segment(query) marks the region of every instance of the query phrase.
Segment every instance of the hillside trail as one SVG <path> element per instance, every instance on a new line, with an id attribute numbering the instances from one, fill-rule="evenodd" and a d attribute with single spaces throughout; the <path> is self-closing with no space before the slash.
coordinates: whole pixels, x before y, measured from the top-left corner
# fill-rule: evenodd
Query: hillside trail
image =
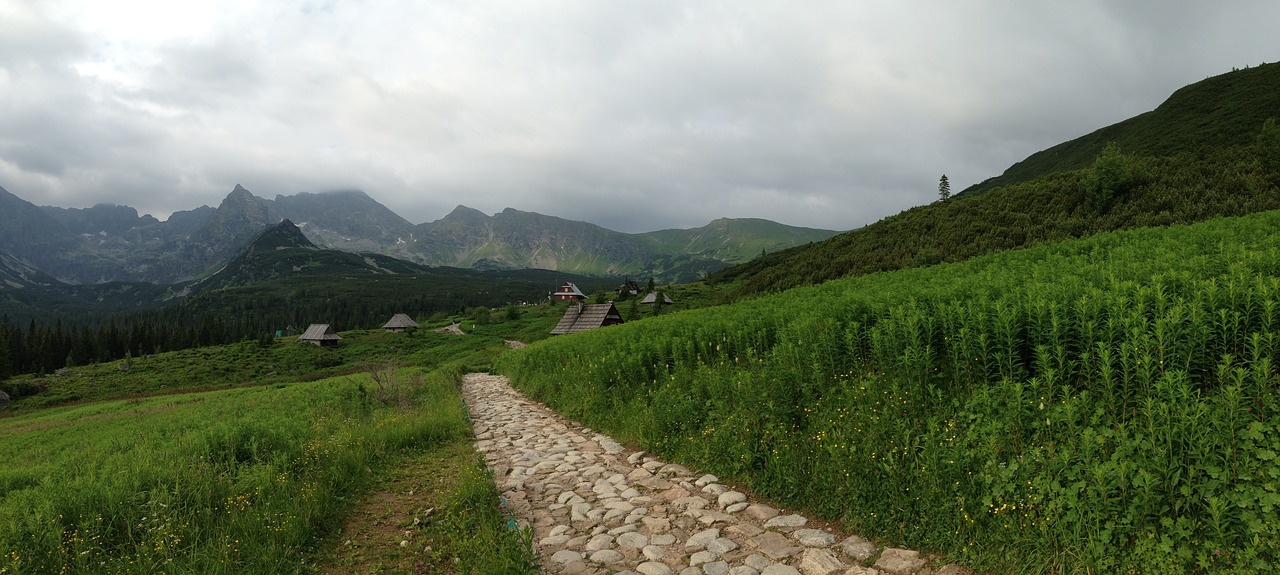
<path id="1" fill-rule="evenodd" d="M 625 447 L 612 438 L 569 422 L 543 405 L 513 390 L 505 376 L 471 373 L 463 378 L 463 394 L 472 418 L 478 452 L 482 452 L 498 488 L 520 526 L 531 526 L 544 573 L 576 575 L 618 574 L 665 575 L 960 575 L 972 572 L 955 564 L 937 566 L 935 560 L 912 550 L 880 547 L 858 536 L 840 538 L 833 531 L 815 527 L 805 516 L 781 513 L 778 507 L 722 485 L 718 479 Z"/>

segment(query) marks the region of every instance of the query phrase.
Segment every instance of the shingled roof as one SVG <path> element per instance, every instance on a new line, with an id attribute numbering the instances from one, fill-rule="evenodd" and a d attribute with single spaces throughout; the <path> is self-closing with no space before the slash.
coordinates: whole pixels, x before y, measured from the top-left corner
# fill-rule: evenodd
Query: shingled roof
<path id="1" fill-rule="evenodd" d="M 649 292 L 639 303 L 643 305 L 654 305 L 657 301 L 657 297 L 659 292 Z M 672 304 L 673 302 L 671 298 L 662 292 L 663 304 Z"/>
<path id="2" fill-rule="evenodd" d="M 395 314 L 391 319 L 382 326 L 383 329 L 390 332 L 400 332 L 411 329 L 416 329 L 420 326 L 406 314 Z"/>
<path id="3" fill-rule="evenodd" d="M 297 342 L 307 342 L 322 346 L 336 346 L 342 338 L 334 330 L 330 324 L 311 324 L 304 333 L 303 335 L 298 338 Z"/>
<path id="4" fill-rule="evenodd" d="M 622 317 L 612 303 L 604 304 L 585 304 L 571 305 L 567 310 L 557 326 L 550 332 L 553 336 L 590 330 L 605 326 L 623 323 Z"/>

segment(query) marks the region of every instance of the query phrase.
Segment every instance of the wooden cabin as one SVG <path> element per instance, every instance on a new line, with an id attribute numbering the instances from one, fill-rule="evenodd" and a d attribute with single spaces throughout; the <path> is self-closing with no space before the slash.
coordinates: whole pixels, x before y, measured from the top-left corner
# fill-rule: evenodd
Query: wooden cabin
<path id="1" fill-rule="evenodd" d="M 553 299 L 560 301 L 582 301 L 588 298 L 573 282 L 567 282 L 561 286 L 552 295 Z"/>
<path id="2" fill-rule="evenodd" d="M 342 337 L 338 335 L 330 324 L 311 324 L 303 334 L 299 337 L 297 341 L 311 343 L 318 346 L 325 347 L 337 347 Z"/>
<path id="3" fill-rule="evenodd" d="M 556 335 L 580 332 L 611 325 L 624 323 L 621 315 L 612 303 L 600 304 L 589 304 L 579 303 L 578 305 L 569 307 L 558 324 L 550 333 Z"/>
<path id="4" fill-rule="evenodd" d="M 381 327 L 387 332 L 396 332 L 394 333 L 416 330 L 420 327 L 412 318 L 405 314 L 396 314 Z"/>
<path id="5" fill-rule="evenodd" d="M 636 282 L 628 278 L 615 290 L 619 299 L 624 299 L 640 294 L 640 288 Z"/>

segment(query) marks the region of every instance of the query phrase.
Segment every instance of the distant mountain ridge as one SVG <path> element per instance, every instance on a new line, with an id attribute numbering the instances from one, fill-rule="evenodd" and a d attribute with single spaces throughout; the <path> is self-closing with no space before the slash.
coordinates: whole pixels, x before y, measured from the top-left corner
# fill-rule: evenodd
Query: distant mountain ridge
<path id="1" fill-rule="evenodd" d="M 450 266 L 488 270 L 547 269 L 591 276 L 630 275 L 670 282 L 689 281 L 758 255 L 832 237 L 835 231 L 793 227 L 762 220 L 719 219 L 703 228 L 626 235 L 591 224 L 507 208 L 492 217 L 462 205 L 438 221 L 414 225 L 360 191 L 306 193 L 263 200 L 238 183 L 218 207 L 176 212 L 165 222 L 126 206 L 102 204 L 88 208 L 38 207 L 0 188 L 0 250 L 70 285 L 132 280 L 166 285 L 204 276 L 230 260 L 264 230 L 287 218 L 316 246 L 357 253 L 376 253 L 429 266 Z"/>

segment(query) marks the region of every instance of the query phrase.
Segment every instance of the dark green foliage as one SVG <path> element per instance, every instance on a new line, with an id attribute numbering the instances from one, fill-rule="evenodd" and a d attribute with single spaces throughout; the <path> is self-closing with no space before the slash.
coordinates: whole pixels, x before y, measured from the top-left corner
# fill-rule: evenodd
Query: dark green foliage
<path id="1" fill-rule="evenodd" d="M 1118 197 L 1126 194 L 1136 186 L 1141 184 L 1143 179 L 1138 163 L 1121 152 L 1116 144 L 1107 144 L 1085 175 L 1085 200 L 1088 206 L 1098 213 L 1105 212 Z"/>
<path id="2" fill-rule="evenodd" d="M 1280 475 L 1280 278 L 1280 211 L 1185 226 L 1143 229 L 1045 245 L 956 264 L 861 276 L 729 305 L 675 314 L 546 341 L 501 357 L 498 366 L 522 388 L 575 420 L 826 517 L 883 542 L 940 550 L 955 559 L 990 572 L 1107 573 L 1235 572 L 1270 573 L 1280 567 L 1280 509 L 1272 482 Z"/>
<path id="3" fill-rule="evenodd" d="M 1280 108 L 1280 64 L 1273 63 L 1222 74 L 1181 88 L 1154 110 L 1039 152 L 1012 166 L 1002 175 L 972 186 L 956 195 L 963 196 L 979 194 L 1007 185 L 1029 181 L 1057 172 L 1076 170 L 1090 165 L 1106 145 L 1113 143 L 1134 156 L 1170 156 L 1186 153 L 1197 155 L 1202 152 L 1251 145 L 1259 127 Z"/>
<path id="4" fill-rule="evenodd" d="M 853 275 L 898 269 L 931 261 L 933 252 L 944 262 L 960 261 L 984 254 L 1120 229 L 1190 223 L 1222 216 L 1242 215 L 1280 208 L 1280 194 L 1266 181 L 1252 145 L 1195 154 L 1184 153 L 1169 157 L 1134 156 L 1126 153 L 1094 159 L 1108 169 L 1119 168 L 1101 180 L 1119 188 L 1103 213 L 1088 201 L 1089 183 L 1096 171 L 1090 168 L 1048 175 L 1035 180 L 1003 187 L 978 195 L 958 195 L 949 200 L 913 208 L 868 226 L 819 243 L 769 254 L 709 277 L 709 283 L 733 282 L 739 295 L 767 293 Z"/>
<path id="5" fill-rule="evenodd" d="M 950 183 L 948 178 L 944 173 L 940 179 L 938 188 L 939 192 L 939 198 L 941 201 L 945 201 L 949 199 L 951 195 L 950 188 Z"/>
<path id="6" fill-rule="evenodd" d="M 1255 144 L 1259 161 L 1263 169 L 1273 186 L 1280 186 L 1280 128 L 1277 124 L 1276 119 L 1273 117 L 1266 120 L 1258 136 Z"/>
<path id="7" fill-rule="evenodd" d="M 388 258 L 297 248 L 258 251 L 255 265 L 244 267 L 246 273 L 226 273 L 208 279 L 219 286 L 159 309 L 122 313 L 118 306 L 92 313 L 90 297 L 114 301 L 128 298 L 103 286 L 75 286 L 88 295 L 71 308 L 56 306 L 47 313 L 20 317 L 30 321 L 26 330 L 17 327 L 10 316 L 0 319 L 0 344 L 8 353 L 0 353 L 0 378 L 19 373 L 50 373 L 71 363 L 77 365 L 116 360 L 131 352 L 134 356 L 249 340 L 265 341 L 278 331 L 303 330 L 311 323 L 332 323 L 339 331 L 378 327 L 396 312 L 414 316 L 455 313 L 479 307 L 472 320 L 482 323 L 489 321 L 488 309 L 516 302 L 538 302 L 545 298 L 547 291 L 567 278 L 592 291 L 616 284 L 610 278 L 584 278 L 546 270 L 523 270 L 482 272 L 442 267 L 417 273 L 373 274 L 364 266 L 367 257 L 385 269 L 393 265 Z M 149 285 L 148 295 L 164 289 Z"/>

